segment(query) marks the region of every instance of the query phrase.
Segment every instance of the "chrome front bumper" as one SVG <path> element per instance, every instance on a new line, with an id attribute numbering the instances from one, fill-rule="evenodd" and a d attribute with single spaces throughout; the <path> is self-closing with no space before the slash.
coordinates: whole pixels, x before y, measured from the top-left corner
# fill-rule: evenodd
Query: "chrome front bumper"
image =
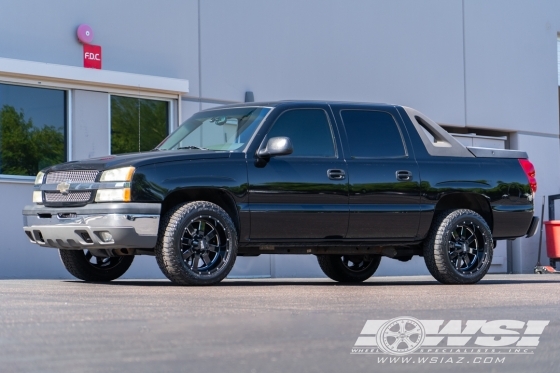
<path id="1" fill-rule="evenodd" d="M 156 244 L 159 224 L 161 205 L 144 203 L 105 203 L 101 204 L 91 204 L 83 207 L 57 208 L 48 208 L 40 205 L 26 206 L 23 211 L 24 230 L 30 241 L 44 247 L 50 247 L 62 249 L 152 249 Z"/>

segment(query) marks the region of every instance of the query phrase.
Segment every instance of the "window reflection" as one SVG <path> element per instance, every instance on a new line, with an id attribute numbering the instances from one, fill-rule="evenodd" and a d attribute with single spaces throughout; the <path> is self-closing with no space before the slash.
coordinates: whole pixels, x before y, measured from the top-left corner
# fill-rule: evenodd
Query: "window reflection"
<path id="1" fill-rule="evenodd" d="M 46 167 L 66 161 L 66 91 L 4 84 L 0 84 L 0 174 L 9 175 L 32 176 L 36 175 L 38 171 Z"/>
<path id="2" fill-rule="evenodd" d="M 142 99 L 131 97 L 111 96 L 111 154 L 117 154 L 147 151 L 154 149 L 168 134 L 168 102 L 155 100 Z"/>

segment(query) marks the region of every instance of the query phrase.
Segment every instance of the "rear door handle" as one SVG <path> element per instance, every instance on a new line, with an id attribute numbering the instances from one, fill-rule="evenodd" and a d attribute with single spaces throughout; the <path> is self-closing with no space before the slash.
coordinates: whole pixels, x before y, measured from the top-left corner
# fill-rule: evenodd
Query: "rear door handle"
<path id="1" fill-rule="evenodd" d="M 340 169 L 331 169 L 327 170 L 327 176 L 332 180 L 341 180 L 345 179 L 345 171 Z"/>
<path id="2" fill-rule="evenodd" d="M 408 181 L 412 180 L 412 172 L 405 170 L 400 170 L 396 171 L 396 179 L 400 181 Z"/>

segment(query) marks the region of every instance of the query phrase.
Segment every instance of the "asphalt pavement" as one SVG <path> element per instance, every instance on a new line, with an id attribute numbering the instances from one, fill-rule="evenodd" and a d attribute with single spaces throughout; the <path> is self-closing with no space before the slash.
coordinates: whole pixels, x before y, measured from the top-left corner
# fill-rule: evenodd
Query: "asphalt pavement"
<path id="1" fill-rule="evenodd" d="M 231 279 L 211 287 L 179 287 L 167 281 L 135 280 L 117 281 L 107 284 L 95 284 L 64 280 L 0 280 L 0 372 L 248 372 L 449 372 L 560 372 L 560 275 L 488 275 L 480 284 L 465 286 L 440 285 L 430 277 L 375 277 L 360 285 L 343 285 L 324 279 Z M 356 343 L 368 319 L 379 327 L 384 321 L 405 316 L 419 320 L 439 320 L 442 328 L 452 320 L 461 320 L 459 330 L 449 332 L 453 326 L 431 333 L 467 335 L 468 342 L 461 348 L 444 350 L 440 347 L 448 343 L 445 338 L 438 346 L 397 355 L 374 348 L 357 348 Z M 493 331 L 495 335 L 489 343 L 498 345 L 508 337 L 517 339 L 529 335 L 532 347 L 519 347 L 514 344 L 490 350 L 476 341 L 476 337 L 486 337 Z M 465 328 L 468 320 L 505 321 L 485 326 L 470 334 Z M 529 332 L 528 320 L 541 320 L 541 330 Z M 427 322 L 423 322 L 426 328 L 422 335 L 432 338 Z M 551 321 L 542 330 L 542 321 Z"/>

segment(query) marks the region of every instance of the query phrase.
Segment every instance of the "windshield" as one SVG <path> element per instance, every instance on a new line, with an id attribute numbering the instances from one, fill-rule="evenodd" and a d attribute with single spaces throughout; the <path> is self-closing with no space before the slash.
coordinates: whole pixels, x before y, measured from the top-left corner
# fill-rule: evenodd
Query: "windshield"
<path id="1" fill-rule="evenodd" d="M 156 148 L 160 150 L 193 149 L 201 148 L 211 150 L 237 150 L 243 148 L 251 138 L 262 120 L 271 109 L 260 107 L 242 107 L 207 111 L 197 113 L 187 120 L 175 131 Z"/>

